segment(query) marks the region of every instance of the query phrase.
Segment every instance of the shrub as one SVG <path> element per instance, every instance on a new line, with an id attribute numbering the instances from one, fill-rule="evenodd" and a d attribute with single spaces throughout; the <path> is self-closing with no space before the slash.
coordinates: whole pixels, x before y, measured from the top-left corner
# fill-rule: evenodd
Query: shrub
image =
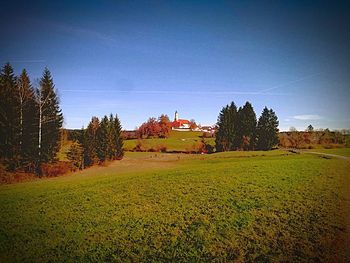
<path id="1" fill-rule="evenodd" d="M 167 151 L 167 147 L 163 145 L 157 145 L 155 148 L 156 151 L 159 152 L 163 152 L 163 153 Z"/>
<path id="2" fill-rule="evenodd" d="M 71 170 L 71 166 L 70 162 L 58 162 L 54 163 L 45 163 L 41 164 L 40 169 L 41 167 L 41 174 L 42 176 L 53 177 L 67 173 Z"/>
<path id="3" fill-rule="evenodd" d="M 139 152 L 143 152 L 146 151 L 146 146 L 143 140 L 139 139 L 137 142 L 136 146 L 133 148 L 133 151 Z"/>

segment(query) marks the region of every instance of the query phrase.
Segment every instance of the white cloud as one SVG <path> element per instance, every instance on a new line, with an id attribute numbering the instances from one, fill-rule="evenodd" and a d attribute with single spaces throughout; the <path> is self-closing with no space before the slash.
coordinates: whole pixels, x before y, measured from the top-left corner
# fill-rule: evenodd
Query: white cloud
<path id="1" fill-rule="evenodd" d="M 299 115 L 293 116 L 294 119 L 301 120 L 317 120 L 322 119 L 322 117 L 318 115 L 304 114 L 306 115 Z"/>

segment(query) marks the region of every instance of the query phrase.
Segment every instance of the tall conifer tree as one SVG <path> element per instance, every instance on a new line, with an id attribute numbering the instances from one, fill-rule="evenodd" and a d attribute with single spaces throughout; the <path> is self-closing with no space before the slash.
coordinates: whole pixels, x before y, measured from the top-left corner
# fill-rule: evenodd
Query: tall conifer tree
<path id="1" fill-rule="evenodd" d="M 278 119 L 274 111 L 271 109 L 269 110 L 266 106 L 263 110 L 262 114 L 259 119 L 257 127 L 257 148 L 260 150 L 269 150 L 271 149 L 278 144 L 278 126 L 279 124 Z"/>
<path id="2" fill-rule="evenodd" d="M 40 80 L 40 86 L 37 92 L 37 99 L 39 115 L 38 120 L 38 153 L 40 162 L 48 162 L 54 160 L 56 154 L 59 149 L 59 143 L 60 129 L 63 123 L 63 116 L 61 110 L 59 106 L 59 99 L 55 91 L 55 87 L 53 81 L 50 71 L 46 67 Z"/>
<path id="3" fill-rule="evenodd" d="M 244 150 L 253 150 L 255 146 L 256 139 L 256 126 L 257 124 L 256 115 L 252 106 L 250 102 L 246 102 L 244 106 L 239 108 L 238 112 L 237 125 L 238 137 L 237 135 L 238 143 L 238 147 Z"/>
<path id="4" fill-rule="evenodd" d="M 123 145 L 122 131 L 122 127 L 119 119 L 117 115 L 117 113 L 112 124 L 113 125 L 114 137 L 113 139 L 115 143 L 115 149 L 114 158 L 119 160 L 123 158 L 124 154 Z"/>
<path id="5" fill-rule="evenodd" d="M 25 69 L 24 69 L 19 77 L 17 81 L 17 85 L 19 102 L 19 107 L 18 111 L 19 117 L 19 137 L 20 151 L 22 162 L 22 166 L 31 167 L 37 155 L 37 146 L 38 126 L 37 109 L 35 99 L 35 93 L 27 73 Z"/>
<path id="6" fill-rule="evenodd" d="M 18 142 L 19 132 L 19 117 L 17 113 L 18 111 L 18 96 L 17 92 L 16 79 L 12 66 L 7 62 L 1 70 L 0 79 L 0 145 L 1 157 L 5 158 L 8 164 L 8 169 L 15 169 L 19 162 L 16 161 L 19 154 L 19 146 Z"/>
<path id="7" fill-rule="evenodd" d="M 219 115 L 217 125 L 217 129 L 218 129 L 215 142 L 216 142 L 216 151 L 228 151 L 233 150 L 238 146 L 234 143 L 236 142 L 237 132 L 236 121 L 237 123 L 237 108 L 233 101 L 230 105 L 228 105 L 222 109 Z"/>

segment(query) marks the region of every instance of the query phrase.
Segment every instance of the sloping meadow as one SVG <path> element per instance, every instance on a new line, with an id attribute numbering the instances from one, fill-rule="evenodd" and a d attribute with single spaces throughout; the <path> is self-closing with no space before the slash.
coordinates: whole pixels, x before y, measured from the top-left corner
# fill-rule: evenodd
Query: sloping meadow
<path id="1" fill-rule="evenodd" d="M 0 261 L 113 261 L 117 262 L 140 261 L 176 261 L 180 262 L 213 261 L 326 261 L 346 261 L 348 227 L 346 222 L 350 180 L 349 171 L 350 166 L 348 161 L 303 154 L 288 154 L 282 151 L 227 153 L 208 155 L 180 155 L 137 153 L 128 153 L 124 161 L 112 163 L 109 167 L 94 168 L 69 176 L 0 187 Z"/>

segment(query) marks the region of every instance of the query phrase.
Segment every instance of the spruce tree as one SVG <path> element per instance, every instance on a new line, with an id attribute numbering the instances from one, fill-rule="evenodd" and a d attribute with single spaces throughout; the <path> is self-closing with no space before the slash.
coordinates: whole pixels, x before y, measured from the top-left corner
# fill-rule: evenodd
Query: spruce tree
<path id="1" fill-rule="evenodd" d="M 87 128 L 84 132 L 83 138 L 81 141 L 84 151 L 84 166 L 90 166 L 98 162 L 97 147 L 98 143 L 97 142 L 97 135 L 99 127 L 99 119 L 96 117 L 92 117 L 92 119 L 89 124 Z"/>
<path id="2" fill-rule="evenodd" d="M 27 73 L 25 69 L 24 69 L 19 77 L 17 81 L 19 104 L 18 115 L 19 113 L 19 143 L 20 147 L 21 163 L 22 167 L 24 166 L 27 170 L 32 171 L 30 167 L 33 167 L 37 154 L 37 146 L 38 126 L 37 109 L 35 99 L 35 93 Z"/>
<path id="3" fill-rule="evenodd" d="M 81 144 L 77 142 L 74 142 L 70 147 L 69 152 L 68 150 L 67 157 L 68 159 L 71 163 L 73 171 L 74 170 L 79 169 L 83 169 L 84 167 L 84 159 L 83 148 Z"/>
<path id="4" fill-rule="evenodd" d="M 0 79 L 0 153 L 2 158 L 5 158 L 6 163 L 8 164 L 8 168 L 11 170 L 15 169 L 18 165 L 19 157 L 18 159 L 19 151 L 19 115 L 17 114 L 18 110 L 18 96 L 17 92 L 16 79 L 12 66 L 7 62 L 1 70 Z"/>
<path id="5" fill-rule="evenodd" d="M 39 162 L 46 162 L 53 161 L 59 148 L 59 143 L 60 129 L 62 126 L 63 120 L 63 116 L 60 109 L 59 104 L 59 99 L 55 91 L 55 87 L 53 81 L 50 71 L 46 67 L 40 80 L 40 86 L 37 91 L 38 117 L 38 152 Z"/>
<path id="6" fill-rule="evenodd" d="M 97 133 L 96 150 L 97 156 L 100 162 L 104 162 L 108 157 L 109 155 L 108 150 L 109 142 L 108 144 L 109 126 L 109 121 L 107 116 L 104 116 L 99 125 L 99 129 L 98 129 Z"/>
<path id="7" fill-rule="evenodd" d="M 238 135 L 237 137 L 239 142 L 238 143 L 239 148 L 246 150 L 252 150 L 254 149 L 256 140 L 255 141 L 256 133 L 256 126 L 257 124 L 256 115 L 252 106 L 250 102 L 246 102 L 244 106 L 239 108 L 238 112 L 237 125 Z"/>
<path id="8" fill-rule="evenodd" d="M 278 119 L 274 111 L 271 109 L 269 110 L 266 106 L 263 110 L 262 114 L 259 119 L 257 127 L 257 148 L 260 150 L 269 150 L 271 149 L 278 144 L 278 126 L 279 124 Z"/>
<path id="9" fill-rule="evenodd" d="M 115 143 L 115 149 L 114 158 L 118 160 L 122 159 L 124 155 L 123 143 L 122 132 L 122 127 L 119 119 L 117 115 L 117 113 L 114 119 L 114 122 L 112 123 L 113 127 L 113 131 L 114 137 L 113 139 Z"/>
<path id="10" fill-rule="evenodd" d="M 235 150 L 237 146 L 236 144 L 237 138 L 236 140 L 237 134 L 236 128 L 237 116 L 237 108 L 233 101 L 230 105 L 228 105 L 222 109 L 219 115 L 217 125 L 217 131 L 215 143 L 216 143 L 216 151 L 224 151 Z"/>

